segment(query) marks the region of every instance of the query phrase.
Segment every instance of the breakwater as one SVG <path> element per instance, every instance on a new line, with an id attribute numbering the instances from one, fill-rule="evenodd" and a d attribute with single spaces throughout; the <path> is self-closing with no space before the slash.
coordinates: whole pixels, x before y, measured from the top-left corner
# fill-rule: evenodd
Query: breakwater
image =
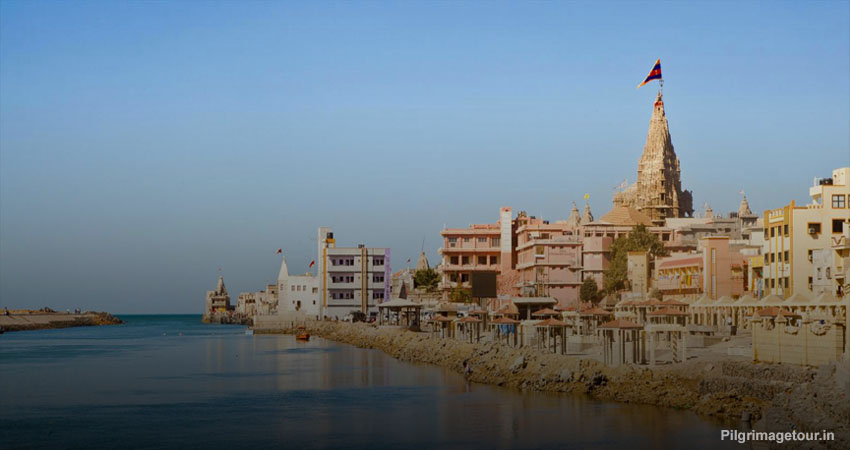
<path id="1" fill-rule="evenodd" d="M 109 313 L 101 312 L 88 312 L 79 314 L 34 312 L 20 313 L 17 312 L 9 315 L 0 315 L 0 327 L 4 332 L 9 331 L 27 331 L 31 330 L 64 328 L 86 326 L 114 325 L 123 323 L 123 321 Z"/>
<path id="2" fill-rule="evenodd" d="M 298 321 L 313 335 L 363 348 L 378 349 L 402 361 L 433 364 L 461 372 L 465 360 L 472 366 L 471 381 L 524 390 L 581 393 L 595 399 L 661 406 L 688 410 L 735 424 L 748 417 L 754 428 L 760 431 L 834 431 L 837 439 L 831 442 L 805 443 L 812 448 L 850 448 L 850 375 L 846 366 L 835 364 L 815 368 L 734 361 L 689 361 L 685 363 L 653 367 L 637 366 L 609 367 L 595 360 L 546 353 L 530 348 L 514 348 L 492 343 L 471 343 L 434 337 L 427 333 L 418 333 L 357 323 Z M 295 322 L 283 323 L 277 327 L 256 327 L 255 333 L 293 333 Z"/>

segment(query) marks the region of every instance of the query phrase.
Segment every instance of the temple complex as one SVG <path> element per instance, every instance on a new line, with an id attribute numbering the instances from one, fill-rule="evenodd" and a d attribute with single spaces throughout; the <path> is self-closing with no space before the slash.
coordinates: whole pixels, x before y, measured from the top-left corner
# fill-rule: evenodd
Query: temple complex
<path id="1" fill-rule="evenodd" d="M 681 189 L 680 166 L 672 144 L 661 93 L 659 92 L 655 103 L 645 147 L 639 161 L 637 182 L 620 192 L 614 194 L 613 203 L 615 207 L 620 206 L 630 207 L 638 210 L 650 218 L 654 225 L 663 225 L 666 218 L 689 217 L 693 215 L 692 192 Z"/>

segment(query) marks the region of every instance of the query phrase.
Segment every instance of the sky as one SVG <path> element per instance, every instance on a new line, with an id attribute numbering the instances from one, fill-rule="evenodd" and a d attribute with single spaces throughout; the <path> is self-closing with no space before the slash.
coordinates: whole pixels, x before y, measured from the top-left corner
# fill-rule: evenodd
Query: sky
<path id="1" fill-rule="evenodd" d="M 332 226 L 340 246 L 391 247 L 394 271 L 417 259 L 423 245 L 432 264 L 438 261 L 441 228 L 496 222 L 501 205 L 551 220 L 566 219 L 573 201 L 581 206 L 585 192 L 597 218 L 610 209 L 613 188 L 624 179 L 634 182 L 652 111 L 657 83 L 636 89 L 658 57 L 662 62 L 666 111 L 685 189 L 692 189 L 697 211 L 707 201 L 716 212 L 736 211 L 742 188 L 756 213 L 795 201 L 805 203 L 813 177 L 829 177 L 833 168 L 850 165 L 850 3 L 846 2 L 212 2 L 51 2 L 3 0 L 0 4 L 0 305 L 15 308 L 93 309 L 121 313 L 202 313 L 205 291 L 214 288 L 220 267 L 234 302 L 238 292 L 258 290 L 276 279 L 282 247 L 291 273 L 303 273 L 315 257 L 317 226 Z"/>

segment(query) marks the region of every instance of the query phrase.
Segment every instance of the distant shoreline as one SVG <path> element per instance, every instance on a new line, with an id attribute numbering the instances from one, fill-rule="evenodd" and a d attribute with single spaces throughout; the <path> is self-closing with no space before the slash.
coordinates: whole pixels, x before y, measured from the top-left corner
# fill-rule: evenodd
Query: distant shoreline
<path id="1" fill-rule="evenodd" d="M 113 325 L 125 323 L 122 320 L 107 312 L 87 312 L 78 314 L 55 312 L 29 311 L 10 311 L 10 315 L 6 315 L 0 310 L 0 326 L 3 332 L 28 331 L 47 329 L 56 329 L 74 327 L 90 326 Z"/>

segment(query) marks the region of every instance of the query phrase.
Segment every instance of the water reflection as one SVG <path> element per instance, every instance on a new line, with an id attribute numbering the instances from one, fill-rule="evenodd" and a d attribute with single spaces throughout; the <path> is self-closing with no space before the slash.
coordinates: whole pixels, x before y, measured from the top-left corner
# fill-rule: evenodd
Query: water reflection
<path id="1" fill-rule="evenodd" d="M 245 335 L 239 327 L 202 326 L 195 317 L 155 317 L 129 318 L 126 326 L 5 334 L 0 341 L 0 398 L 0 440 L 14 447 L 89 448 L 295 448 L 651 448 L 688 447 L 693 449 L 733 447 L 719 440 L 719 427 L 685 412 L 638 406 L 589 401 L 581 397 L 521 392 L 469 383 L 457 373 L 431 366 L 402 363 L 378 351 L 353 348 L 315 338 L 305 343 L 288 336 Z"/>

